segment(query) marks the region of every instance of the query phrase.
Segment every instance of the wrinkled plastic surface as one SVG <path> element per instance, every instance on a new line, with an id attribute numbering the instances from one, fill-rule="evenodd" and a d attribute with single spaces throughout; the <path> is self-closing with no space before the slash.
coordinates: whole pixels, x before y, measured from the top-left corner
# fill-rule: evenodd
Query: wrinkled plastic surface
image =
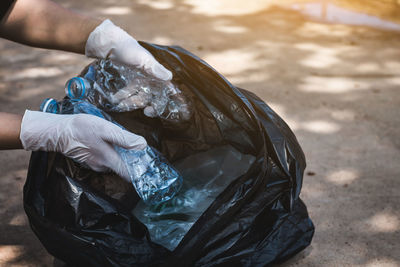
<path id="1" fill-rule="evenodd" d="M 163 155 L 154 148 L 149 146 L 142 150 L 130 150 L 115 146 L 116 150 L 122 158 L 126 166 L 132 183 L 141 199 L 148 205 L 155 205 L 169 200 L 174 197 L 176 193 L 180 190 L 182 183 L 182 177 L 176 169 L 165 159 Z M 67 99 L 62 102 L 61 109 L 64 114 L 77 114 L 82 113 L 91 114 L 105 119 L 119 126 L 124 129 L 124 127 L 117 123 L 106 113 L 86 101 L 71 101 Z"/>
<path id="2" fill-rule="evenodd" d="M 132 183 L 136 190 L 139 196 L 146 204 L 151 205 L 158 204 L 169 200 L 174 197 L 176 193 L 180 190 L 182 183 L 182 178 L 178 171 L 164 158 L 162 154 L 152 147 L 148 146 L 143 150 L 125 149 L 120 147 L 114 146 L 115 150 L 120 154 L 125 164 Z M 67 98 L 62 101 L 58 102 L 50 98 L 46 98 L 40 106 L 40 110 L 45 112 L 67 114 L 77 114 L 81 113 L 90 114 L 107 120 L 124 129 L 124 127 L 116 122 L 106 113 L 95 106 L 83 100 L 71 100 Z M 85 164 L 83 166 L 88 168 Z"/>
<path id="3" fill-rule="evenodd" d="M 155 149 L 149 146 L 148 146 L 143 150 L 129 150 L 117 147 L 117 152 L 121 155 L 124 162 L 125 163 L 132 182 L 140 198 L 148 205 L 154 205 L 162 203 L 172 199 L 181 188 L 182 184 L 182 177 L 174 167 L 166 161 L 164 157 Z"/>
<path id="4" fill-rule="evenodd" d="M 191 156 L 227 145 L 244 155 L 250 155 L 255 158 L 244 174 L 234 179 L 212 202 L 194 223 L 175 249 L 171 251 L 153 241 L 146 226 L 134 216 L 133 211 L 140 201 L 134 192 L 125 191 L 117 198 L 102 189 L 104 175 L 83 169 L 73 162 L 59 154 L 39 152 L 32 153 L 28 175 L 24 189 L 24 206 L 33 230 L 50 253 L 67 263 L 80 266 L 212 266 L 221 265 L 242 266 L 263 266 L 289 258 L 309 245 L 314 232 L 314 227 L 309 217 L 305 206 L 299 197 L 305 165 L 305 157 L 295 137 L 283 120 L 266 104 L 254 94 L 234 86 L 203 61 L 182 48 L 173 46 L 162 46 L 140 43 L 174 74 L 174 83 L 191 98 L 193 111 L 191 120 L 178 124 L 147 117 L 138 111 L 111 114 L 114 119 L 126 128 L 145 137 L 149 144 L 161 151 L 174 166 Z"/>
<path id="5" fill-rule="evenodd" d="M 151 239 L 154 242 L 162 245 L 170 250 L 174 250 L 184 236 L 191 227 L 222 191 L 235 179 L 246 173 L 256 158 L 251 155 L 244 155 L 229 145 L 224 145 L 206 151 L 191 155 L 184 159 L 176 163 L 176 167 L 184 177 L 183 189 L 170 201 L 156 206 L 152 206 L 144 205 L 141 200 L 134 209 L 134 214 L 139 220 L 145 224 L 149 231 Z"/>
<path id="6" fill-rule="evenodd" d="M 144 114 L 149 117 L 157 117 L 174 122 L 180 122 L 189 120 L 192 114 L 191 106 L 189 101 L 181 91 L 171 82 L 161 80 L 147 73 L 142 69 L 118 63 L 108 59 L 100 59 L 95 61 L 91 64 L 81 73 L 79 78 L 72 78 L 66 85 L 66 93 L 71 97 L 83 98 L 93 104 L 106 111 L 117 112 L 125 112 L 139 109 L 143 110 Z M 81 83 L 77 83 L 79 90 L 73 94 L 70 88 L 71 82 L 75 79 L 79 79 Z"/>

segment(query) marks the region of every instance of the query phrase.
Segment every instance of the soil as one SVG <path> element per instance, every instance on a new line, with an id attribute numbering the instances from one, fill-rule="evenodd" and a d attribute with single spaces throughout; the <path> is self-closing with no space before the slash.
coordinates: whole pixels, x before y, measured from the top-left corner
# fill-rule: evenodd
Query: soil
<path id="1" fill-rule="evenodd" d="M 319 23 L 308 20 L 298 13 L 283 6 L 271 6 L 270 1 L 256 0 L 252 1 L 222 0 L 157 0 L 121 0 L 59 1 L 63 5 L 83 13 L 110 19 L 131 33 L 135 38 L 161 44 L 172 44 L 181 46 L 203 58 L 234 84 L 257 94 L 277 111 L 294 131 L 306 155 L 308 166 L 306 170 L 301 195 L 316 226 L 316 232 L 311 246 L 279 266 L 400 266 L 400 182 L 400 112 L 400 33 L 375 29 L 369 27 Z M 64 52 L 35 49 L 0 39 L 0 111 L 22 114 L 26 108 L 36 110 L 45 97 L 62 98 L 64 94 L 64 83 L 83 69 L 91 60 L 79 55 Z M 53 257 L 48 254 L 31 230 L 22 206 L 22 191 L 27 171 L 30 153 L 22 150 L 0 151 L 0 266 L 53 266 Z M 381 1 L 396 6 L 396 1 Z"/>

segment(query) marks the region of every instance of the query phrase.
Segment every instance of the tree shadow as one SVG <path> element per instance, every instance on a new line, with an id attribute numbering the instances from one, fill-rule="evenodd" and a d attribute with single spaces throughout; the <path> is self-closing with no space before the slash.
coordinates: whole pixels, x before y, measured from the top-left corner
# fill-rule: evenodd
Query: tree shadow
<path id="1" fill-rule="evenodd" d="M 104 0 L 96 2 L 95 9 L 92 1 L 69 1 L 70 7 L 88 14 L 109 17 L 139 39 L 165 44 L 179 45 L 203 58 L 236 85 L 254 92 L 274 108 L 292 128 L 304 150 L 308 163 L 307 174 L 305 174 L 302 195 L 316 226 L 316 234 L 311 246 L 281 266 L 305 265 L 309 266 L 336 265 L 400 264 L 400 257 L 397 252 L 400 226 L 399 208 L 398 159 L 400 155 L 400 119 L 398 115 L 400 76 L 398 72 L 400 68 L 399 33 L 339 25 L 326 25 L 308 21 L 299 13 L 280 7 L 267 5 L 260 9 L 223 12 L 199 8 L 196 1 L 160 1 L 142 0 L 137 2 Z M 79 72 L 89 61 L 77 55 L 27 48 L 1 40 L 0 47 L 6 56 L 1 59 L 0 99 L 1 111 L 20 113 L 27 107 L 36 109 L 44 97 L 62 98 L 64 82 Z M 22 213 L 22 181 L 12 183 L 27 166 L 28 154 L 14 151 L 1 152 L 0 157 L 3 163 L 1 180 L 8 185 L 1 187 L 1 197 L 15 196 L 1 210 L 0 249 L 9 246 L 18 246 L 18 255 L 3 264 L 52 265 L 51 259 L 30 230 L 26 219 L 20 226 L 9 223 Z"/>

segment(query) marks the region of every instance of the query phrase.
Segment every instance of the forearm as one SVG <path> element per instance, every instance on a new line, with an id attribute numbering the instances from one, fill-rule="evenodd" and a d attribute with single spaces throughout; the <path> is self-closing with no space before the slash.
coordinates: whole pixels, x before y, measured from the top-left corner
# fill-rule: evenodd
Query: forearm
<path id="1" fill-rule="evenodd" d="M 54 49 L 79 53 L 84 54 L 85 50 L 85 45 L 89 35 L 101 21 L 93 18 L 84 16 L 73 12 L 49 0 L 17 0 L 9 15 L 0 25 L 0 36 L 8 39 L 17 42 L 36 47 Z"/>
<path id="2" fill-rule="evenodd" d="M 21 115 L 12 114 L 8 113 L 0 112 L 0 150 L 7 149 L 19 149 L 23 147 L 20 140 L 20 133 L 22 117 Z"/>

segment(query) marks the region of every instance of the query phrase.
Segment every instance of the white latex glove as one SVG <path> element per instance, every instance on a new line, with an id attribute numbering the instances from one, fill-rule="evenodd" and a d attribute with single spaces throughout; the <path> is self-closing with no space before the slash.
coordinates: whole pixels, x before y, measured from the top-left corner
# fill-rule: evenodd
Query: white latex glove
<path id="1" fill-rule="evenodd" d="M 107 19 L 100 24 L 89 36 L 86 44 L 85 51 L 86 56 L 97 58 L 109 58 L 127 64 L 142 67 L 149 73 L 163 80 L 172 80 L 172 73 L 159 63 L 157 61 L 151 54 L 151 53 L 141 46 L 135 39 L 122 29 L 119 27 L 114 25 L 111 21 Z"/>
<path id="2" fill-rule="evenodd" d="M 100 172 L 111 170 L 118 174 L 127 181 L 131 181 L 126 167 L 120 156 L 113 147 L 114 145 L 128 149 L 144 149 L 147 145 L 146 140 L 142 137 L 124 130 L 110 122 L 98 117 L 86 114 L 66 115 L 61 115 L 27 110 L 24 115 L 21 126 L 20 138 L 24 149 L 34 151 L 48 151 L 59 152 L 71 158 L 80 163 L 84 163 L 93 170 Z"/>

